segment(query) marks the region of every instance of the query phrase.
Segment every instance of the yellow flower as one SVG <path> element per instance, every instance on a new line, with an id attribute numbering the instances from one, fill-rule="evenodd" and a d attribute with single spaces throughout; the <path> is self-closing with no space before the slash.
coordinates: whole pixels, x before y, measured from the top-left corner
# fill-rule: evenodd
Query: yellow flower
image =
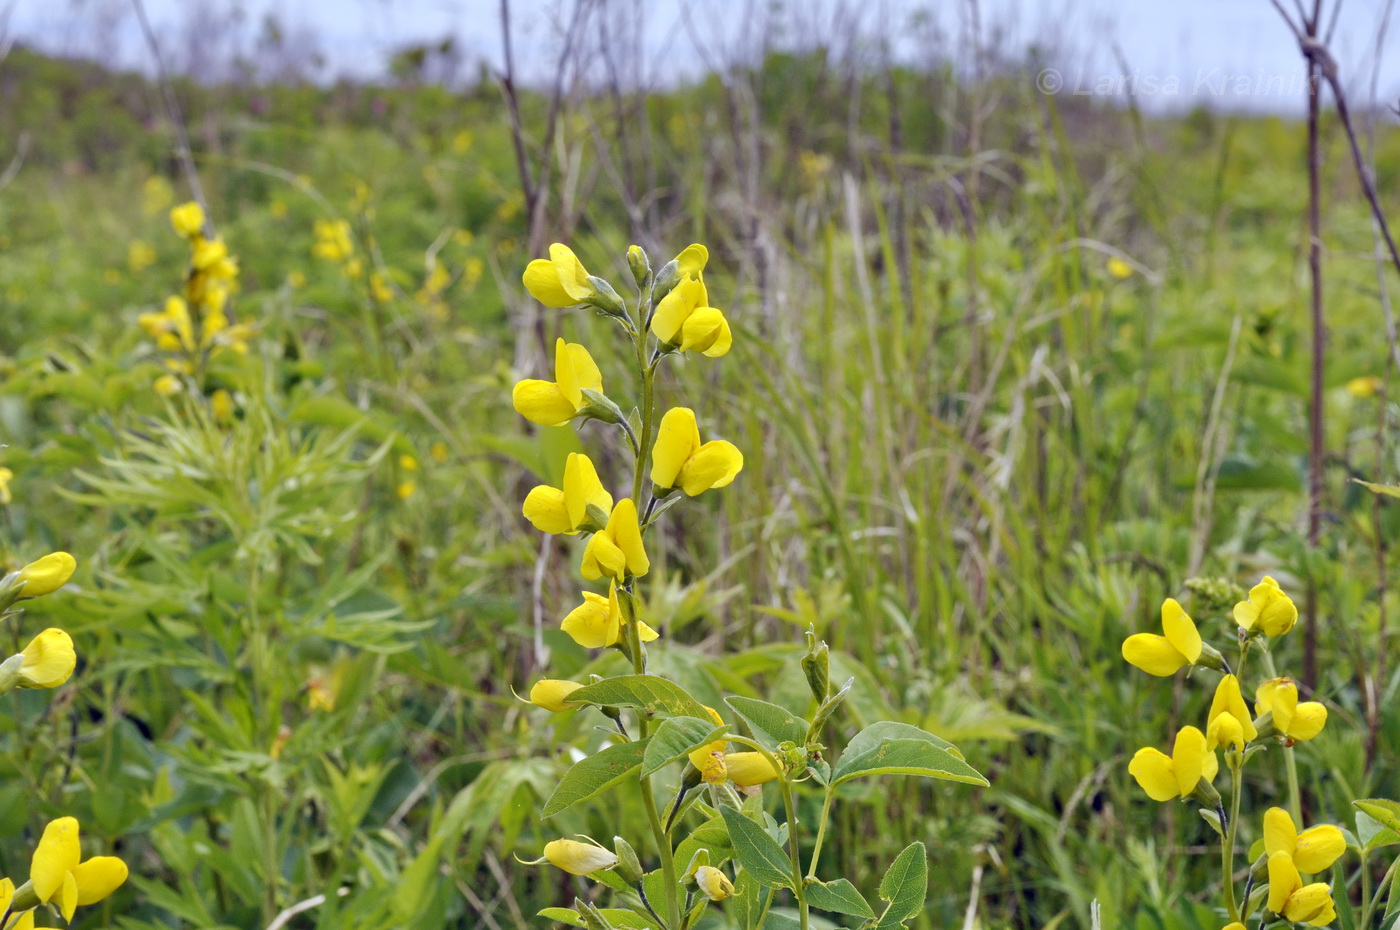
<path id="1" fill-rule="evenodd" d="M 1218 772 L 1218 761 L 1213 750 L 1208 749 L 1206 739 L 1199 729 L 1187 725 L 1178 732 L 1170 757 L 1150 746 L 1137 751 L 1129 765 L 1129 771 L 1152 800 L 1161 802 L 1192 796 L 1202 779 L 1210 783 Z"/>
<path id="2" fill-rule="evenodd" d="M 688 758 L 692 765 L 703 772 L 711 762 L 714 754 L 718 753 L 722 756 L 728 745 L 726 740 L 719 740 L 699 747 L 689 753 Z M 716 726 L 724 726 L 724 721 L 714 708 L 705 705 L 706 710 Z"/>
<path id="3" fill-rule="evenodd" d="M 393 300 L 393 291 L 388 285 L 386 278 L 381 272 L 376 271 L 371 273 L 369 280 L 370 294 L 375 301 L 382 303 L 387 303 Z"/>
<path id="4" fill-rule="evenodd" d="M 1288 812 L 1280 807 L 1274 807 L 1265 812 L 1264 819 L 1264 834 L 1265 852 L 1270 856 L 1278 852 L 1286 852 L 1300 871 L 1312 874 L 1320 873 L 1330 867 L 1346 850 L 1346 841 L 1340 829 L 1332 825 L 1318 825 L 1299 833 Z"/>
<path id="5" fill-rule="evenodd" d="M 66 584 L 76 570 L 76 561 L 72 555 L 66 552 L 54 552 L 26 565 L 19 570 L 19 581 L 25 585 L 21 595 L 26 598 L 33 598 L 50 594 Z"/>
<path id="6" fill-rule="evenodd" d="M 559 242 L 549 246 L 550 259 L 531 260 L 523 274 L 523 282 L 527 290 L 535 299 L 552 308 L 562 308 L 574 306 L 596 295 L 597 291 L 588 280 L 589 274 L 572 250 Z"/>
<path id="7" fill-rule="evenodd" d="M 1328 884 L 1319 882 L 1304 886 L 1298 869 L 1291 855 L 1285 851 L 1277 851 L 1270 855 L 1268 861 L 1269 885 L 1268 910 L 1280 915 L 1290 922 L 1322 926 L 1330 924 L 1336 917 L 1335 908 Z"/>
<path id="8" fill-rule="evenodd" d="M 230 280 L 237 276 L 238 270 L 236 260 L 230 257 L 227 246 L 221 238 L 207 239 L 196 237 L 193 241 L 191 264 L 198 270 L 206 273 L 212 278 L 218 280 Z"/>
<path id="9" fill-rule="evenodd" d="M 170 397 L 180 392 L 183 388 L 182 382 L 174 375 L 167 374 L 157 378 L 153 385 L 155 392 L 162 397 Z"/>
<path id="10" fill-rule="evenodd" d="M 411 481 L 404 481 L 397 485 L 396 490 L 397 497 L 401 500 L 407 500 L 416 494 L 417 490 L 417 486 L 415 482 Z"/>
<path id="11" fill-rule="evenodd" d="M 429 455 L 434 461 L 440 464 L 447 462 L 449 458 L 449 451 L 448 446 L 443 442 L 439 441 L 433 443 L 429 449 Z"/>
<path id="12" fill-rule="evenodd" d="M 128 250 L 128 265 L 132 273 L 139 273 L 154 263 L 157 259 L 157 255 L 154 249 L 150 244 L 138 239 L 129 243 Z"/>
<path id="13" fill-rule="evenodd" d="M 558 839 L 547 844 L 544 848 L 544 858 L 557 867 L 571 874 L 582 876 L 614 867 L 619 860 L 615 853 L 600 846 L 567 839 Z"/>
<path id="14" fill-rule="evenodd" d="M 11 904 L 14 898 L 15 886 L 9 878 L 0 878 L 0 914 L 6 914 L 10 913 Z M 6 930 L 34 930 L 34 912 L 30 910 L 20 914 L 14 922 L 7 924 Z"/>
<path id="15" fill-rule="evenodd" d="M 175 207 L 170 211 L 170 221 L 175 231 L 184 238 L 192 238 L 202 233 L 206 220 L 205 212 L 202 206 L 197 202 L 191 201 Z"/>
<path id="16" fill-rule="evenodd" d="M 1218 734 L 1220 725 L 1215 723 L 1218 716 L 1225 715 L 1232 716 L 1239 725 L 1245 742 L 1253 741 L 1257 737 L 1258 733 L 1247 706 L 1244 702 L 1237 677 L 1232 674 L 1223 676 L 1216 689 L 1208 716 L 1208 731 L 1211 725 L 1216 725 Z"/>
<path id="17" fill-rule="evenodd" d="M 1194 622 L 1175 599 L 1167 598 L 1162 604 L 1161 613 L 1164 636 L 1145 633 L 1136 634 L 1126 639 L 1122 645 L 1122 655 L 1129 663 L 1154 676 L 1169 677 L 1183 667 L 1196 663 L 1202 655 L 1203 642 Z"/>
<path id="18" fill-rule="evenodd" d="M 14 473 L 8 468 L 4 467 L 0 467 L 0 506 L 7 505 L 13 502 L 13 498 L 10 484 L 14 477 Z"/>
<path id="19" fill-rule="evenodd" d="M 106 898 L 127 879 L 128 868 L 119 858 L 107 856 L 94 857 L 80 863 L 79 825 L 74 817 L 63 817 L 48 823 L 33 856 L 30 877 L 34 892 L 42 903 L 56 903 L 65 919 L 70 921 L 77 906 L 93 904 Z"/>
<path id="20" fill-rule="evenodd" d="M 350 258 L 354 251 L 350 224 L 344 220 L 316 220 L 313 226 L 315 241 L 311 252 L 316 257 L 336 262 L 343 262 Z"/>
<path id="21" fill-rule="evenodd" d="M 739 787 L 750 787 L 763 784 L 778 778 L 779 772 L 761 752 L 753 752 L 726 753 L 723 758 L 729 780 Z"/>
<path id="22" fill-rule="evenodd" d="M 1207 744 L 1211 749 L 1232 747 L 1238 751 L 1243 751 L 1246 744 L 1243 728 L 1240 722 L 1231 713 L 1221 713 L 1209 722 L 1206 732 Z"/>
<path id="23" fill-rule="evenodd" d="M 210 406 L 212 415 L 217 423 L 227 425 L 233 421 L 235 414 L 235 407 L 232 395 L 227 389 L 219 388 L 213 392 L 210 398 Z"/>
<path id="24" fill-rule="evenodd" d="M 620 605 L 615 582 L 612 582 L 607 598 L 592 592 L 583 592 L 584 603 L 570 612 L 562 622 L 561 627 L 578 645 L 591 649 L 604 648 L 617 644 L 622 637 L 622 631 L 627 621 Z M 639 639 L 644 643 L 656 640 L 660 635 L 645 622 L 638 620 Z"/>
<path id="25" fill-rule="evenodd" d="M 636 507 L 630 499 L 623 499 L 614 506 L 606 527 L 592 536 L 585 547 L 581 569 L 584 579 L 595 580 L 606 576 L 621 582 L 629 575 L 640 577 L 649 572 L 649 561 L 644 548 Z"/>
<path id="26" fill-rule="evenodd" d="M 569 695 L 583 686 L 578 683 L 567 680 L 541 679 L 532 686 L 529 695 L 529 700 L 535 705 L 555 713 L 576 709 L 576 705 L 566 704 L 564 699 Z"/>
<path id="27" fill-rule="evenodd" d="M 1113 257 L 1108 260 L 1107 267 L 1108 273 L 1114 278 L 1118 280 L 1125 280 L 1133 275 L 1133 269 L 1127 262 L 1117 257 Z"/>
<path id="28" fill-rule="evenodd" d="M 734 886 L 725 874 L 718 868 L 705 865 L 697 868 L 694 876 L 697 887 L 711 902 L 717 902 L 725 900 L 733 895 L 735 891 Z"/>
<path id="29" fill-rule="evenodd" d="M 652 329 L 664 344 L 678 347 L 682 352 L 699 351 L 710 357 L 718 357 L 727 353 L 732 345 L 732 336 L 729 325 L 721 311 L 709 306 L 707 290 L 701 277 L 686 275 L 658 304 L 652 322 Z"/>
<path id="30" fill-rule="evenodd" d="M 546 485 L 537 486 L 530 491 L 523 504 L 523 515 L 541 532 L 559 535 L 574 535 L 586 528 L 598 529 L 605 525 L 613 508 L 613 498 L 603 486 L 589 457 L 581 453 L 570 453 L 566 461 L 562 490 Z"/>
<path id="31" fill-rule="evenodd" d="M 37 635 L 23 650 L 24 661 L 19 672 L 21 687 L 40 689 L 56 688 L 68 681 L 76 666 L 76 656 L 71 636 L 61 629 L 50 628 Z"/>
<path id="32" fill-rule="evenodd" d="M 465 154 L 472 146 L 474 139 L 473 134 L 468 130 L 460 130 L 454 137 L 452 141 L 452 150 L 454 155 L 460 156 Z"/>
<path id="33" fill-rule="evenodd" d="M 537 379 L 522 380 L 515 385 L 512 398 L 515 410 L 531 422 L 547 426 L 563 425 L 577 415 L 587 403 L 582 390 L 602 391 L 602 380 L 600 371 L 585 347 L 579 344 L 570 344 L 561 338 L 556 341 L 555 358 L 555 381 L 551 382 Z"/>
<path id="34" fill-rule="evenodd" d="M 1292 742 L 1307 741 L 1317 736 L 1325 726 L 1328 714 L 1326 707 L 1317 701 L 1299 702 L 1296 684 L 1289 678 L 1283 677 L 1262 682 L 1256 693 L 1256 714 L 1271 713 L 1274 728 Z"/>
<path id="35" fill-rule="evenodd" d="M 653 450 L 652 482 L 660 488 L 680 487 L 691 498 L 709 489 L 723 487 L 731 483 L 743 466 L 743 455 L 731 442 L 713 440 L 702 445 L 695 415 L 690 408 L 678 407 L 668 411 L 662 418 Z"/>
<path id="36" fill-rule="evenodd" d="M 1247 633 L 1259 631 L 1270 636 L 1280 636 L 1289 632 L 1297 622 L 1298 611 L 1291 599 L 1284 593 L 1272 577 L 1266 575 L 1260 583 L 1250 590 L 1248 599 L 1235 605 L 1233 615 L 1239 627 Z"/>
<path id="37" fill-rule="evenodd" d="M 1348 381 L 1346 385 L 1347 392 L 1356 398 L 1368 398 L 1373 397 L 1383 388 L 1383 382 L 1381 378 L 1373 375 L 1355 378 Z"/>

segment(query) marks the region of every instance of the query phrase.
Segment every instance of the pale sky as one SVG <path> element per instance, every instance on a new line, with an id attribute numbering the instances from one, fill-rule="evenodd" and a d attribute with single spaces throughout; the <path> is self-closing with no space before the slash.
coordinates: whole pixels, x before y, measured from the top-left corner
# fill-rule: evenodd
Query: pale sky
<path id="1" fill-rule="evenodd" d="M 985 32 L 1001 25 L 1000 47 L 1016 50 L 1038 42 L 1060 48 L 1056 74 L 1043 76 L 1044 85 L 1062 94 L 1135 94 L 1144 109 L 1185 109 L 1199 104 L 1296 112 L 1302 107 L 1304 71 L 1294 41 L 1266 0 L 979 0 Z M 268 11 L 276 11 L 286 33 L 313 36 L 328 60 L 325 75 L 381 76 L 391 49 L 453 35 L 468 59 L 467 74 L 475 74 L 477 61 L 497 68 L 501 59 L 500 0 L 144 0 L 161 35 L 178 36 L 209 29 L 248 45 Z M 831 34 L 832 10 L 855 9 L 865 29 L 895 36 L 894 54 L 906 60 L 951 55 L 964 66 L 967 0 L 759 0 L 609 0 L 615 10 L 645 9 L 646 81 L 662 84 L 702 72 L 705 57 L 767 31 L 754 25 L 775 8 L 789 38 L 803 32 Z M 144 67 L 147 61 L 129 0 L 0 0 L 0 33 L 61 53 L 114 55 L 126 66 Z M 1357 107 L 1369 101 L 1377 38 L 1388 0 L 1344 0 L 1332 44 Z M 524 76 L 544 75 L 552 65 L 569 0 L 512 0 L 516 55 Z M 1400 100 L 1400 23 L 1393 22 L 1381 47 L 1380 97 L 1383 102 Z M 927 31 L 910 27 L 912 14 L 922 9 L 943 30 L 944 42 L 933 45 Z M 793 10 L 818 11 L 797 18 Z"/>

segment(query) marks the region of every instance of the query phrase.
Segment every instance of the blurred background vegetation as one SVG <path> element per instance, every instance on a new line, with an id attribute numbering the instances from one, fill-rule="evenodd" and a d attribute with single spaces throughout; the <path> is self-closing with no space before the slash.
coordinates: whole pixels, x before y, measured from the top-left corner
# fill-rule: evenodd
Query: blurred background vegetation
<path id="1" fill-rule="evenodd" d="M 1350 797 L 1397 795 L 1396 669 L 1384 661 L 1395 513 L 1347 479 L 1394 479 L 1386 390 L 1392 373 L 1370 220 L 1330 116 L 1324 119 L 1327 343 L 1325 531 L 1319 551 L 1304 544 L 1308 371 L 1304 127 L 1292 119 L 1199 111 L 1167 116 L 1035 92 L 1040 59 L 1000 56 L 991 37 L 979 75 L 897 64 L 855 42 L 711 62 L 704 77 L 667 89 L 638 90 L 597 55 L 609 30 L 606 9 L 571 25 L 554 81 L 530 86 L 469 70 L 449 43 L 403 50 L 382 82 L 310 83 L 276 40 L 243 79 L 172 82 L 214 222 L 243 269 L 233 311 L 258 329 L 247 356 L 222 358 L 209 377 L 237 401 L 232 420 L 217 419 L 199 397 L 155 393 L 163 359 L 136 322 L 178 289 L 186 257 L 166 213 L 190 196 L 159 82 L 14 45 L 0 64 L 0 464 L 14 471 L 14 503 L 0 510 L 0 561 L 15 565 L 55 547 L 79 556 L 76 584 L 32 610 L 74 633 L 81 670 L 56 699 L 17 692 L 0 714 L 0 873 L 19 876 L 46 819 L 67 813 L 132 865 L 133 882 L 83 919 L 84 927 L 521 927 L 571 896 L 569 876 L 516 864 L 560 832 L 610 837 L 641 808 L 621 800 L 540 825 L 537 809 L 574 753 L 597 744 L 586 715 L 551 716 L 514 698 L 544 668 L 573 679 L 620 659 L 589 656 L 556 629 L 581 587 L 563 541 L 542 543 L 518 512 L 525 488 L 557 477 L 580 440 L 570 429 L 529 429 L 506 399 L 515 377 L 540 375 L 555 335 L 601 344 L 605 322 L 531 305 L 519 273 L 553 241 L 569 242 L 592 271 L 622 284 L 630 241 L 668 257 L 693 240 L 710 245 L 709 290 L 734 324 L 736 365 L 682 365 L 666 376 L 704 403 L 706 430 L 743 448 L 747 468 L 696 533 L 671 527 L 653 563 L 666 582 L 646 609 L 667 638 L 657 661 L 701 698 L 733 693 L 803 701 L 791 658 L 810 625 L 833 646 L 834 677 L 857 679 L 843 727 L 890 715 L 954 740 L 994 786 L 981 792 L 896 780 L 841 808 L 827 866 L 873 888 L 880 866 L 913 838 L 929 843 L 935 884 L 922 926 L 1087 926 L 1094 898 L 1108 927 L 1215 928 L 1206 827 L 1183 809 L 1149 803 L 1126 774 L 1128 757 L 1201 710 L 1199 694 L 1129 671 L 1118 654 L 1124 636 L 1154 626 L 1162 597 L 1181 596 L 1210 639 L 1229 642 L 1228 605 L 1263 573 L 1320 591 L 1316 691 L 1335 721 L 1300 759 L 1310 819 L 1345 819 Z M 1388 129 L 1375 138 L 1379 190 L 1394 199 L 1400 144 Z M 354 255 L 317 257 L 316 222 L 347 222 Z M 594 351 L 613 397 L 631 390 L 607 351 Z M 1276 779 L 1250 783 L 1255 808 L 1280 795 Z M 1299 671 L 1301 637 L 1280 660 Z"/>

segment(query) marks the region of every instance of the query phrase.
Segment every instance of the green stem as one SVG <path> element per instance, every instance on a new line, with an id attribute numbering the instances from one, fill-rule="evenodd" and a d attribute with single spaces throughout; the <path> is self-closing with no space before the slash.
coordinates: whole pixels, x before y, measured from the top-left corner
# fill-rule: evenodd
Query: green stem
<path id="1" fill-rule="evenodd" d="M 786 812 L 788 831 L 789 853 L 792 864 L 794 886 L 793 891 L 798 905 L 800 930 L 809 930 L 809 910 L 805 895 L 805 887 L 800 858 L 800 851 L 797 826 L 797 812 L 791 784 L 785 775 L 779 779 Z"/>
<path id="2" fill-rule="evenodd" d="M 834 790 L 828 785 L 825 793 L 818 831 L 816 836 L 807 874 L 807 878 L 815 878 L 820 855 L 822 848 L 831 809 L 834 798 Z"/>
<path id="3" fill-rule="evenodd" d="M 1364 930 L 1368 930 L 1374 917 L 1376 909 L 1382 896 L 1394 878 L 1398 867 L 1400 867 L 1400 857 L 1396 857 L 1378 885 L 1370 901 L 1366 903 L 1361 922 L 1359 926 Z"/>
<path id="4" fill-rule="evenodd" d="M 1230 916 L 1231 922 L 1239 922 L 1240 912 L 1236 901 L 1233 883 L 1233 860 L 1237 835 L 1242 777 L 1241 768 L 1239 762 L 1231 762 L 1232 778 L 1232 801 L 1229 821 L 1225 828 L 1225 834 L 1222 838 L 1222 863 L 1224 891 L 1227 910 Z"/>

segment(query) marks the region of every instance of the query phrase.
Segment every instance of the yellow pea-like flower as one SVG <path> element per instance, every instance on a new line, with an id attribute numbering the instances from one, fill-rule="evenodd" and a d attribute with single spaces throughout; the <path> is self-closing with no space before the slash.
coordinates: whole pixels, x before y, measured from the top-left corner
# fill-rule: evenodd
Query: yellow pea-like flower
<path id="1" fill-rule="evenodd" d="M 735 891 L 733 884 L 721 870 L 711 866 L 705 865 L 697 868 L 694 877 L 698 888 L 711 902 L 719 902 L 732 897 Z"/>
<path id="2" fill-rule="evenodd" d="M 1208 715 L 1208 725 L 1213 724 L 1220 715 L 1227 714 L 1233 717 L 1240 727 L 1244 741 L 1249 742 L 1257 738 L 1258 732 L 1242 696 L 1238 679 L 1234 674 L 1223 676 L 1216 689 Z"/>
<path id="3" fill-rule="evenodd" d="M 681 352 L 698 351 L 710 357 L 719 357 L 727 353 L 732 345 L 732 335 L 728 322 L 721 311 L 709 306 L 708 291 L 698 275 L 684 277 L 658 304 L 652 322 L 652 329 L 663 343 L 677 347 Z"/>
<path id="4" fill-rule="evenodd" d="M 47 689 L 59 687 L 71 677 L 76 664 L 76 655 L 71 637 L 62 629 L 50 628 L 35 636 L 23 651 L 24 661 L 19 671 L 19 686 L 28 688 Z"/>
<path id="5" fill-rule="evenodd" d="M 20 594 L 25 598 L 40 597 L 56 591 L 68 582 L 76 569 L 76 560 L 70 553 L 60 551 L 51 553 L 22 567 L 18 574 L 18 581 L 25 585 Z"/>
<path id="6" fill-rule="evenodd" d="M 721 440 L 713 440 L 702 444 L 695 415 L 690 408 L 678 407 L 668 411 L 661 420 L 653 449 L 652 482 L 660 488 L 680 487 L 687 495 L 694 497 L 709 489 L 724 487 L 731 483 L 743 467 L 743 455 L 734 444 Z"/>
<path id="7" fill-rule="evenodd" d="M 555 713 L 576 709 L 576 705 L 566 704 L 565 699 L 568 695 L 582 687 L 579 683 L 567 680 L 543 679 L 533 685 L 529 694 L 529 700 L 535 705 Z"/>
<path id="8" fill-rule="evenodd" d="M 1133 272 L 1132 266 L 1122 259 L 1115 256 L 1109 259 L 1107 263 L 1107 268 L 1109 275 L 1118 280 L 1125 280 L 1132 276 Z"/>
<path id="9" fill-rule="evenodd" d="M 703 281 L 703 272 L 708 260 L 708 249 L 701 243 L 691 243 L 676 257 L 678 273 L 683 277 L 693 277 Z"/>
<path id="10" fill-rule="evenodd" d="M 628 576 L 642 577 L 649 571 L 650 564 L 644 548 L 636 506 L 630 499 L 623 499 L 614 506 L 606 527 L 592 535 L 585 548 L 581 569 L 583 577 L 590 580 L 596 580 L 606 576 L 616 581 L 623 581 Z"/>
<path id="11" fill-rule="evenodd" d="M 591 649 L 604 648 L 614 645 L 620 641 L 623 629 L 627 621 L 620 605 L 615 582 L 612 582 L 608 598 L 588 591 L 583 593 L 584 603 L 569 613 L 562 622 L 561 627 L 578 645 Z M 638 620 L 638 632 L 640 640 L 645 643 L 656 640 L 660 635 L 645 622 Z"/>
<path id="12" fill-rule="evenodd" d="M 1167 598 L 1160 609 L 1164 635 L 1141 633 L 1127 637 L 1122 646 L 1122 655 L 1129 663 L 1150 674 L 1159 677 L 1169 677 L 1182 668 L 1197 663 L 1203 651 L 1203 641 L 1193 620 L 1175 599 Z"/>
<path id="13" fill-rule="evenodd" d="M 201 234 L 206 220 L 205 211 L 198 202 L 192 201 L 174 207 L 170 212 L 170 221 L 175 231 L 184 238 L 192 238 Z"/>
<path id="14" fill-rule="evenodd" d="M 1194 726 L 1186 726 L 1178 732 L 1170 757 L 1153 747 L 1139 749 L 1129 764 L 1129 771 L 1152 800 L 1161 802 L 1192 796 L 1202 779 L 1208 782 L 1213 780 L 1218 771 L 1218 760 L 1213 750 L 1209 749 L 1205 735 Z"/>
<path id="15" fill-rule="evenodd" d="M 77 906 L 93 904 L 104 899 L 124 883 L 128 875 L 128 868 L 121 859 L 109 856 L 94 857 L 80 863 L 79 825 L 74 817 L 62 817 L 47 824 L 32 859 L 30 877 L 34 891 L 41 903 L 55 903 L 66 920 L 70 921 Z"/>
<path id="16" fill-rule="evenodd" d="M 524 516 L 541 532 L 559 535 L 574 535 L 586 528 L 602 528 L 613 508 L 613 498 L 603 486 L 589 457 L 581 453 L 571 453 L 567 457 L 562 490 L 542 484 L 531 490 L 525 499 L 522 510 Z"/>
<path id="17" fill-rule="evenodd" d="M 1233 615 L 1239 627 L 1247 633 L 1260 632 L 1270 636 L 1281 636 L 1290 631 L 1296 623 L 1298 616 L 1296 605 L 1282 590 L 1272 576 L 1265 576 L 1260 583 L 1250 590 L 1248 599 L 1235 605 Z"/>
<path id="18" fill-rule="evenodd" d="M 557 839 L 545 845 L 543 852 L 544 858 L 557 867 L 573 875 L 585 876 L 595 872 L 612 868 L 620 861 L 614 852 L 593 844 L 566 839 Z"/>
<path id="19" fill-rule="evenodd" d="M 1284 677 L 1264 681 L 1256 691 L 1256 713 L 1260 715 L 1271 712 L 1274 728 L 1289 740 L 1296 742 L 1309 740 L 1317 736 L 1325 726 L 1328 714 L 1326 707 L 1319 702 L 1299 702 L 1296 683 L 1291 678 Z"/>
<path id="20" fill-rule="evenodd" d="M 523 274 L 523 282 L 527 290 L 535 299 L 552 308 L 564 308 L 574 306 L 595 295 L 597 291 L 588 280 L 589 274 L 572 250 L 563 244 L 555 243 L 549 247 L 550 258 L 531 260 Z"/>
<path id="21" fill-rule="evenodd" d="M 14 477 L 14 473 L 8 468 L 0 467 L 0 506 L 7 505 L 13 502 L 13 498 L 10 484 Z"/>
<path id="22" fill-rule="evenodd" d="M 1328 884 L 1319 882 L 1304 886 L 1298 869 L 1291 855 L 1285 851 L 1271 853 L 1268 859 L 1269 891 L 1267 908 L 1291 922 L 1322 926 L 1330 924 L 1336 918 L 1335 907 Z"/>
<path id="23" fill-rule="evenodd" d="M 779 771 L 762 753 L 751 751 L 749 752 L 728 753 L 723 756 L 724 766 L 729 780 L 739 787 L 751 787 L 772 781 L 779 777 Z"/>
<path id="24" fill-rule="evenodd" d="M 1332 825 L 1317 825 L 1299 833 L 1288 812 L 1280 807 L 1274 807 L 1265 812 L 1264 819 L 1264 835 L 1265 853 L 1271 856 L 1279 851 L 1289 854 L 1298 870 L 1311 874 L 1317 874 L 1329 868 L 1346 850 L 1346 841 L 1340 829 Z"/>
<path id="25" fill-rule="evenodd" d="M 1242 725 L 1231 713 L 1221 713 L 1209 722 L 1206 733 L 1208 746 L 1213 750 L 1217 748 L 1233 748 L 1238 751 L 1243 751 L 1246 744 Z"/>
<path id="26" fill-rule="evenodd" d="M 514 386 L 512 398 L 515 409 L 527 419 L 540 425 L 551 426 L 563 425 L 579 413 L 585 405 L 583 390 L 603 391 L 601 373 L 586 348 L 579 344 L 570 344 L 561 338 L 556 341 L 555 360 L 555 378 L 553 382 L 535 379 L 522 380 Z"/>
<path id="27" fill-rule="evenodd" d="M 688 758 L 691 764 L 703 772 L 711 762 L 714 754 L 718 753 L 722 756 L 728 745 L 726 740 L 718 740 L 699 747 L 689 753 Z M 705 706 L 706 710 L 716 726 L 724 726 L 725 724 L 719 713 L 713 707 Z"/>

